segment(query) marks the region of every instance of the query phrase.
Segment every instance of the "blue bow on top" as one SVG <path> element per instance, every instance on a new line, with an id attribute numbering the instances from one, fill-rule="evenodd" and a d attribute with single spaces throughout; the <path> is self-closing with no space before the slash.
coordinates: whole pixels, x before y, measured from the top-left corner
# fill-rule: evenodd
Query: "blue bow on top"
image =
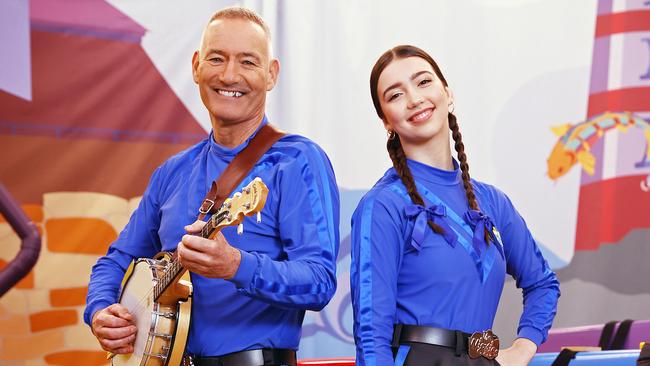
<path id="1" fill-rule="evenodd" d="M 420 251 L 424 243 L 424 239 L 428 224 L 428 220 L 432 221 L 443 229 L 444 233 L 442 233 L 444 239 L 448 242 L 451 247 L 455 247 L 455 244 L 457 237 L 455 233 L 443 218 L 447 216 L 445 207 L 441 205 L 433 205 L 425 208 L 424 206 L 412 204 L 405 207 L 405 214 L 410 219 L 415 219 L 415 223 L 413 229 L 411 237 L 411 244 L 416 250 Z"/>
<path id="2" fill-rule="evenodd" d="M 499 251 L 502 257 L 504 258 L 503 248 L 501 243 L 496 236 L 494 232 L 495 226 L 491 218 L 480 211 L 474 210 L 468 210 L 465 214 L 465 219 L 474 230 L 472 245 L 480 258 L 481 252 L 481 248 L 485 242 L 484 232 L 486 231 Z"/>

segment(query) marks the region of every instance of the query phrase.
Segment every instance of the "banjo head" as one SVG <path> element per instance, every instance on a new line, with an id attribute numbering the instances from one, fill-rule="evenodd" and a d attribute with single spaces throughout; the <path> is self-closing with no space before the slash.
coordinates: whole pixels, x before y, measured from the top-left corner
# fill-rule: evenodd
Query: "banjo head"
<path id="1" fill-rule="evenodd" d="M 136 338 L 134 344 L 134 352 L 130 354 L 123 354 L 115 355 L 112 360 L 112 364 L 118 366 L 136 366 L 141 364 L 149 346 L 149 332 L 153 331 L 155 318 L 152 314 L 157 306 L 153 298 L 153 287 L 155 284 L 155 270 L 151 268 L 150 260 L 138 260 L 135 264 L 133 271 L 123 287 L 120 298 L 120 304 L 128 309 L 134 318 L 134 322 L 137 328 Z"/>

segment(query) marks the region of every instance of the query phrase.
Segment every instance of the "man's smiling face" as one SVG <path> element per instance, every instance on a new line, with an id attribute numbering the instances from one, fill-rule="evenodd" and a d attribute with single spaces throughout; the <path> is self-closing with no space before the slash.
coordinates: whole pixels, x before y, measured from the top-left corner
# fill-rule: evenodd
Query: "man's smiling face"
<path id="1" fill-rule="evenodd" d="M 207 26 L 204 33 L 200 50 L 195 52 L 192 63 L 194 80 L 199 86 L 201 99 L 208 110 L 214 127 L 229 125 L 255 120 L 262 120 L 265 108 L 266 92 L 273 88 L 277 79 L 279 68 L 277 60 L 270 60 L 269 40 L 262 27 L 246 19 L 221 18 L 213 21 Z"/>

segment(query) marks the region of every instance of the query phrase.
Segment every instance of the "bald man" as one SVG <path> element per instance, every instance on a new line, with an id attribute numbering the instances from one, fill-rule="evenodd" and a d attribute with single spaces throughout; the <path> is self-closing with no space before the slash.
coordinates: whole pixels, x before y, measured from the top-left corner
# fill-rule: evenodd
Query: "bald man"
<path id="1" fill-rule="evenodd" d="M 92 271 L 84 317 L 103 349 L 116 354 L 133 352 L 133 343 L 137 330 L 127 309 L 117 303 L 121 280 L 132 259 L 153 256 L 158 252 L 176 250 L 181 264 L 190 271 L 194 290 L 191 323 L 186 351 L 196 365 L 295 365 L 301 327 L 305 310 L 320 310 L 329 302 L 336 289 L 335 263 L 339 244 L 339 196 L 332 168 L 326 154 L 313 142 L 300 135 L 285 135 L 262 156 L 240 187 L 260 176 L 269 188 L 269 195 L 262 213 L 262 223 L 248 222 L 243 235 L 237 235 L 234 227 L 225 228 L 212 240 L 195 235 L 204 223 L 195 221 L 198 209 L 211 184 L 267 121 L 265 113 L 266 93 L 274 88 L 279 72 L 279 62 L 271 56 L 271 40 L 268 26 L 255 12 L 235 7 L 222 10 L 213 15 L 204 31 L 200 47 L 192 57 L 192 74 L 211 120 L 212 132 L 205 140 L 169 159 L 154 172 L 140 204 L 119 237 L 110 247 L 106 256 L 100 258 Z"/>

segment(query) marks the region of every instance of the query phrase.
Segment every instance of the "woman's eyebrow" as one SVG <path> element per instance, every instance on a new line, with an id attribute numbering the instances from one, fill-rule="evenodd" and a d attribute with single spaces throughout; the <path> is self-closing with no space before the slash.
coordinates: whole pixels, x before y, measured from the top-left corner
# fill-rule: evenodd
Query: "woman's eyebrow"
<path id="1" fill-rule="evenodd" d="M 388 92 L 393 89 L 398 88 L 403 84 L 400 82 L 398 82 L 391 85 L 386 89 L 382 95 L 383 95 L 384 98 Z M 431 72 L 426 70 L 422 70 L 417 72 L 412 75 L 411 74 L 410 80 L 413 80 L 423 74 L 432 74 Z"/>

